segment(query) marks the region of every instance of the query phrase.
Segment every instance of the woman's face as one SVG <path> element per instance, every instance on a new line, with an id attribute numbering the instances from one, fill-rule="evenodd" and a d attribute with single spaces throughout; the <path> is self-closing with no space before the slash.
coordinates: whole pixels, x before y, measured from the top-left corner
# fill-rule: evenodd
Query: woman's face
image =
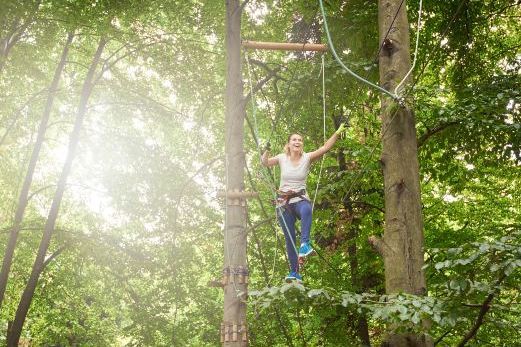
<path id="1" fill-rule="evenodd" d="M 290 151 L 301 152 L 302 152 L 303 148 L 303 141 L 302 137 L 298 134 L 293 134 L 290 136 L 289 143 L 288 141 Z"/>

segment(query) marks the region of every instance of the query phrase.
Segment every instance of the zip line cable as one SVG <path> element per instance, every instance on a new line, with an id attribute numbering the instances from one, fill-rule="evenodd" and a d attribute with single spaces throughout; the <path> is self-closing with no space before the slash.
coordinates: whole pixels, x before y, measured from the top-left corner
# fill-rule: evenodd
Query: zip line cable
<path id="1" fill-rule="evenodd" d="M 419 35 L 421 27 L 422 8 L 422 4 L 423 0 L 419 0 L 418 20 L 417 24 L 416 39 L 415 49 L 413 62 L 410 69 L 409 70 L 402 80 L 396 87 L 394 91 L 394 92 L 397 96 L 401 91 L 402 84 L 404 83 L 414 69 L 416 64 L 418 53 L 419 39 Z"/>
<path id="2" fill-rule="evenodd" d="M 367 84 L 392 98 L 394 100 L 400 102 L 401 98 L 397 95 L 392 93 L 360 76 L 348 68 L 342 61 L 338 55 L 334 47 L 331 36 L 328 26 L 325 12 L 322 0 L 319 0 L 322 15 L 324 23 L 324 27 L 328 41 L 330 49 L 333 55 L 339 64 L 344 70 L 357 79 L 362 82 Z"/>
<path id="3" fill-rule="evenodd" d="M 252 108 L 252 115 L 254 119 L 254 127 L 253 134 L 255 138 L 254 141 L 256 143 L 259 156 L 259 160 L 262 161 L 262 150 L 260 147 L 258 137 L 258 131 L 257 124 L 258 126 L 256 115 L 255 99 L 252 78 L 251 67 L 248 54 L 246 54 L 246 58 L 249 78 L 250 91 L 251 99 L 250 97 Z M 275 194 L 276 188 L 275 183 L 269 180 L 269 185 L 271 185 L 273 197 L 276 202 L 277 195 Z M 295 250 L 298 254 L 297 246 L 296 248 L 295 242 L 290 234 L 288 239 L 290 239 Z M 280 215 L 282 219 L 287 230 L 289 230 L 285 219 L 282 213 Z M 278 209 L 276 207 L 276 220 L 279 217 L 277 213 Z M 262 170 L 260 171 L 265 175 L 268 175 Z M 274 258 L 274 263 L 276 258 L 276 252 Z M 265 169 L 268 170 L 268 168 Z"/>
<path id="4" fill-rule="evenodd" d="M 257 148 L 259 153 L 259 159 L 262 160 L 262 151 L 259 145 L 258 136 L 258 131 L 257 124 L 258 126 L 256 115 L 255 100 L 252 79 L 251 68 L 248 55 L 246 55 L 247 64 L 249 76 L 250 92 L 251 96 L 252 108 L 252 114 L 254 118 L 254 124 L 255 128 L 253 132 L 255 137 L 256 137 L 255 142 L 257 144 Z M 277 188 L 276 189 L 275 183 L 270 181 L 274 198 L 276 201 L 277 196 L 275 192 Z M 295 239 L 294 241 L 290 234 L 289 237 L 291 241 L 296 253 L 299 253 L 295 243 Z M 284 223 L 286 230 L 289 230 L 285 219 L 282 213 L 279 214 Z M 264 170 L 260 171 L 265 174 Z M 276 214 L 277 220 L 279 215 Z M 276 211 L 277 214 L 278 207 Z"/>
<path id="5" fill-rule="evenodd" d="M 387 127 L 382 133 L 380 140 L 376 143 L 371 152 L 367 160 L 362 168 L 357 175 L 354 180 L 344 197 L 348 196 L 357 181 L 360 177 L 360 171 L 362 174 L 362 178 L 369 161 L 372 156 L 377 145 L 379 145 L 388 129 Z M 455 20 L 458 16 L 463 6 L 468 0 L 462 0 L 459 5 L 457 9 L 449 22 L 443 31 L 441 37 L 440 35 L 440 40 L 442 40 L 448 31 L 450 27 Z M 428 64 L 429 60 L 427 60 L 423 65 L 423 67 L 420 73 L 416 78 L 409 90 L 412 90 L 419 81 L 421 76 L 425 70 L 426 65 Z M 387 36 L 390 31 L 398 12 L 397 12 L 386 35 Z M 390 123 L 392 123 L 397 112 L 397 109 L 391 118 Z M 435 47 L 426 55 L 430 57 L 434 51 Z M 378 55 L 381 49 L 382 44 L 377 54 Z M 415 53 L 415 60 L 417 55 L 417 50 Z M 399 10 L 401 6 L 401 3 L 398 9 Z M 421 9 L 419 12 L 421 16 Z M 420 9 L 421 7 L 421 1 L 420 3 Z M 418 45 L 417 43 L 416 48 L 417 49 Z M 407 92 L 405 96 L 408 94 Z M 418 44 L 418 38 L 417 41 Z"/>
<path id="6" fill-rule="evenodd" d="M 259 142 L 258 128 L 258 124 L 256 114 L 256 110 L 255 105 L 256 101 L 253 86 L 253 82 L 250 61 L 248 53 L 245 54 L 247 64 L 249 85 L 250 87 L 250 97 L 252 109 L 252 115 L 254 119 L 254 128 L 253 130 L 254 140 L 256 144 L 259 155 L 259 159 L 262 160 L 262 155 Z M 267 282 L 270 283 L 274 276 L 276 263 L 277 251 L 277 247 L 275 247 L 273 262 L 272 274 L 271 279 Z M 262 174 L 265 176 L 269 176 L 268 182 L 274 185 L 274 182 L 272 182 L 272 176 L 268 174 L 261 169 Z M 278 241 L 277 234 L 275 229 L 275 235 Z"/>
<path id="7" fill-rule="evenodd" d="M 418 24 L 416 36 L 416 44 L 414 56 L 414 65 L 410 68 L 408 72 L 402 80 L 395 89 L 395 94 L 400 85 L 405 81 L 413 70 L 415 63 L 417 59 L 419 43 L 419 35 L 421 22 L 422 8 L 422 0 L 420 0 L 419 4 L 418 19 Z M 359 177 L 361 172 L 364 173 L 370 159 L 371 159 L 376 148 L 379 145 L 388 129 L 386 128 L 382 133 L 381 137 L 377 143 L 373 147 L 368 157 L 369 158 L 364 164 L 362 168 L 356 176 L 350 187 L 344 197 L 348 196 L 358 179 L 364 176 Z M 387 38 L 390 33 L 398 15 L 401 8 L 403 6 L 404 0 L 402 0 L 396 11 L 392 21 L 381 43 L 373 61 L 376 62 L 383 46 L 383 43 Z M 408 94 L 409 93 L 405 93 L 398 101 L 401 106 L 403 101 Z M 393 121 L 398 109 L 394 113 L 391 119 L 390 123 Z M 369 71 L 365 77 L 366 80 L 369 73 Z"/>

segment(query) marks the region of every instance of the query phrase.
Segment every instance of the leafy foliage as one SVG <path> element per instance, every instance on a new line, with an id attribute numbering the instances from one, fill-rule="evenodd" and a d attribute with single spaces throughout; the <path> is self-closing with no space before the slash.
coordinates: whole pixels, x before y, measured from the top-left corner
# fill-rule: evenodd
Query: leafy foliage
<path id="1" fill-rule="evenodd" d="M 248 256 L 250 279 L 248 326 L 251 346 L 361 345 L 364 327 L 372 346 L 382 341 L 386 328 L 428 332 L 439 345 L 456 346 L 475 327 L 484 309 L 483 319 L 469 344 L 503 346 L 519 345 L 520 224 L 521 216 L 520 43 L 519 4 L 505 1 L 442 1 L 425 4 L 418 63 L 407 101 L 414 109 L 417 123 L 425 232 L 428 296 L 420 297 L 403 294 L 383 295 L 383 263 L 366 241 L 369 236 L 383 233 L 383 180 L 378 161 L 382 136 L 379 95 L 345 74 L 327 53 L 325 57 L 326 118 L 322 119 L 322 79 L 319 53 L 247 52 L 251 68 L 243 61 L 245 92 L 267 77 L 267 82 L 249 98 L 246 133 L 247 189 L 259 191 L 261 198 L 248 204 Z M 81 140 L 44 270 L 22 335 L 34 345 L 219 346 L 219 326 L 222 319 L 223 292 L 206 285 L 222 276 L 222 229 L 224 206 L 215 193 L 225 187 L 224 145 L 225 3 L 214 1 L 41 1 L 3 1 L 0 10 L 0 247 L 4 250 L 49 85 L 68 32 L 76 33 L 56 97 L 44 146 L 38 163 L 0 317 L 0 344 L 4 341 L 30 270 L 67 149 L 66 144 L 78 104 L 81 85 L 100 35 L 109 39 L 90 102 Z M 322 145 L 324 120 L 328 136 L 342 120 L 350 123 L 348 134 L 324 160 L 323 172 L 314 164 L 307 183 L 313 194 L 318 183 L 312 237 L 320 256 L 311 259 L 304 268 L 305 284 L 278 284 L 287 272 L 283 237 L 269 203 L 278 175 L 259 166 L 257 142 L 270 142 L 275 152 L 282 149 L 289 132 L 303 132 L 306 151 Z M 328 21 L 336 48 L 351 69 L 373 81 L 378 81 L 377 3 L 358 1 L 327 1 Z M 324 41 L 318 4 L 307 1 L 251 1 L 245 3 L 241 34 L 244 39 L 263 41 Z M 410 23 L 416 23 L 417 3 L 407 3 Z"/>

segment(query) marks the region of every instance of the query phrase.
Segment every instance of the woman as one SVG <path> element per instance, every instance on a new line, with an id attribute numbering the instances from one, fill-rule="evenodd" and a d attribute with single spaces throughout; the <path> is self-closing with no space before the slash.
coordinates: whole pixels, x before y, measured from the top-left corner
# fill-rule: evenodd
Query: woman
<path id="1" fill-rule="evenodd" d="M 312 208 L 309 197 L 306 192 L 306 182 L 311 163 L 318 159 L 332 148 L 341 133 L 345 131 L 345 125 L 341 124 L 334 134 L 325 142 L 323 146 L 312 152 L 307 153 L 303 152 L 303 139 L 301 135 L 296 133 L 290 135 L 284 148 L 284 152 L 273 157 L 269 157 L 268 149 L 262 154 L 261 161 L 264 166 L 271 167 L 277 165 L 281 167 L 280 183 L 277 202 L 277 218 L 285 234 L 287 252 L 290 263 L 290 273 L 286 278 L 287 282 L 303 280 L 298 272 L 298 257 L 306 257 L 314 252 L 309 243 L 312 218 Z M 301 243 L 297 253 L 297 247 L 295 229 L 296 219 L 301 219 Z"/>

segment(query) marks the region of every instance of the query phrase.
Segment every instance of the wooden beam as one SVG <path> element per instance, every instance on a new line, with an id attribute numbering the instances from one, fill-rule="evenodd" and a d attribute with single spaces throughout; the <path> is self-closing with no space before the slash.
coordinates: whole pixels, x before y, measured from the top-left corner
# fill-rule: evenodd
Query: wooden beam
<path id="1" fill-rule="evenodd" d="M 328 50 L 328 46 L 324 44 L 304 43 L 289 43 L 267 42 L 253 41 L 243 40 L 241 45 L 245 48 L 256 49 L 275 50 L 298 51 L 319 51 L 324 52 Z"/>

